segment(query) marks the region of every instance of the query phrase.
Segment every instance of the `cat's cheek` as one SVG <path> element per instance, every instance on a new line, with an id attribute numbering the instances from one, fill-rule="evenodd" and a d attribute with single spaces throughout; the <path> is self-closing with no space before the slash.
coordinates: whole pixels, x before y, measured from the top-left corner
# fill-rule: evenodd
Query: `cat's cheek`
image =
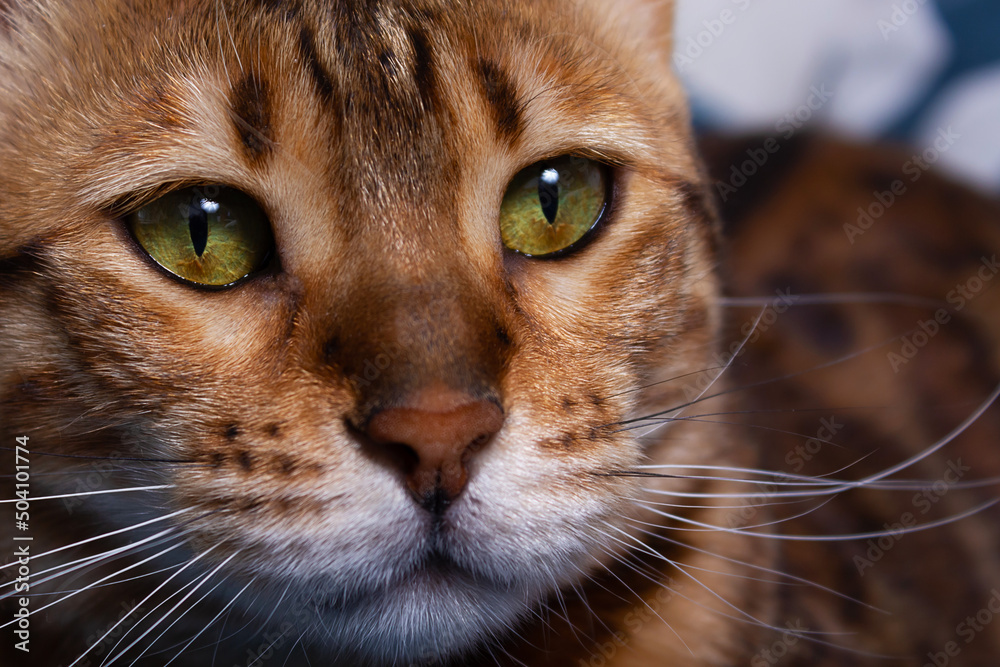
<path id="1" fill-rule="evenodd" d="M 260 448 L 231 449 L 228 456 L 213 452 L 204 457 L 206 463 L 175 476 L 174 505 L 191 517 L 191 546 L 219 561 L 235 553 L 240 557 L 229 568 L 248 576 L 276 579 L 284 576 L 301 582 L 320 575 L 326 578 L 333 591 L 361 591 L 393 579 L 394 570 L 412 568 L 424 548 L 430 524 L 394 478 L 377 466 L 351 455 L 349 443 L 328 443 L 326 456 L 319 456 L 320 447 L 296 459 L 294 472 L 282 475 L 267 458 L 268 452 Z"/>

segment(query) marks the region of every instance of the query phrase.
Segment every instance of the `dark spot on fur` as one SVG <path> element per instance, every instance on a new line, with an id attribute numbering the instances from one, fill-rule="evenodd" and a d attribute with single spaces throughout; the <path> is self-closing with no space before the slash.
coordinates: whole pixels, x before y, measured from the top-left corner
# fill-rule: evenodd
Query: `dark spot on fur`
<path id="1" fill-rule="evenodd" d="M 4 0 L 0 0 L 0 33 L 6 34 L 9 33 L 12 27 L 12 23 L 8 13 L 8 3 Z"/>
<path id="2" fill-rule="evenodd" d="M 287 0 L 256 0 L 257 4 L 264 9 L 268 11 L 290 11 L 294 14 L 297 14 L 298 10 L 296 2 Z"/>
<path id="3" fill-rule="evenodd" d="M 221 467 L 224 462 L 226 458 L 225 455 L 220 452 L 214 452 L 209 456 L 209 460 L 212 466 L 216 468 Z"/>
<path id="4" fill-rule="evenodd" d="M 269 436 L 273 438 L 278 437 L 281 428 L 279 423 L 273 423 L 267 426 L 266 431 Z"/>
<path id="5" fill-rule="evenodd" d="M 282 288 L 287 300 L 285 335 L 285 340 L 290 342 L 299 326 L 300 316 L 303 301 L 301 284 L 299 280 L 291 277 L 289 274 L 283 272 L 279 274 Z"/>
<path id="6" fill-rule="evenodd" d="M 272 153 L 274 141 L 271 119 L 271 106 L 269 89 L 266 82 L 260 80 L 253 74 L 249 74 L 233 87 L 230 98 L 232 118 L 243 146 L 245 155 L 251 164 L 257 164 Z"/>
<path id="7" fill-rule="evenodd" d="M 323 353 L 324 359 L 328 362 L 336 356 L 340 349 L 340 343 L 337 337 L 332 337 L 323 345 Z"/>
<path id="8" fill-rule="evenodd" d="M 238 508 L 239 511 L 252 512 L 259 509 L 267 503 L 264 499 L 258 497 L 256 498 L 249 498 L 242 501 Z"/>
<path id="9" fill-rule="evenodd" d="M 564 397 L 561 401 L 562 408 L 567 412 L 572 412 L 575 407 L 577 406 L 577 402 L 572 399 L 568 397 Z"/>
<path id="10" fill-rule="evenodd" d="M 271 502 L 276 512 L 283 514 L 288 514 L 292 512 L 300 501 L 292 497 L 283 496 Z"/>
<path id="11" fill-rule="evenodd" d="M 571 451 L 579 441 L 575 435 L 569 433 L 565 433 L 558 436 L 541 441 L 540 446 L 546 450 L 565 451 Z"/>
<path id="12" fill-rule="evenodd" d="M 245 450 L 238 453 L 237 460 L 241 468 L 248 472 L 252 470 L 254 462 L 252 456 Z"/>
<path id="13" fill-rule="evenodd" d="M 604 399 L 595 393 L 590 393 L 586 396 L 589 402 L 596 407 L 602 407 L 604 404 Z"/>
<path id="14" fill-rule="evenodd" d="M 35 398 L 43 396 L 45 392 L 42 389 L 43 382 L 37 379 L 28 378 L 14 386 L 14 393 L 23 395 L 24 397 Z"/>
<path id="15" fill-rule="evenodd" d="M 240 434 L 240 430 L 237 424 L 230 424 L 225 430 L 225 437 L 229 440 L 235 440 Z"/>
<path id="16" fill-rule="evenodd" d="M 234 501 L 231 497 L 226 497 L 222 498 L 202 498 L 200 501 L 200 505 L 209 511 L 219 511 L 228 510 L 233 505 Z"/>
<path id="17" fill-rule="evenodd" d="M 300 8 L 298 0 L 256 0 L 259 6 L 266 11 L 280 13 L 283 19 L 289 22 L 293 22 L 299 17 L 301 8 Z"/>
<path id="18" fill-rule="evenodd" d="M 851 349 L 854 344 L 854 336 L 851 326 L 840 310 L 834 306 L 810 306 L 790 308 L 787 312 L 789 321 L 803 332 L 808 340 L 817 348 L 828 354 L 841 354 Z"/>
<path id="19" fill-rule="evenodd" d="M 397 72 L 396 62 L 396 55 L 391 48 L 387 48 L 378 55 L 378 61 L 386 77 L 395 77 Z"/>
<path id="20" fill-rule="evenodd" d="M 278 468 L 282 474 L 289 475 L 295 471 L 296 467 L 295 460 L 286 455 L 278 455 L 276 461 Z"/>
<path id="21" fill-rule="evenodd" d="M 372 43 L 383 40 L 383 30 L 378 19 L 382 3 L 378 0 L 342 0 L 334 5 L 334 20 L 337 27 L 342 29 L 341 36 L 349 43 L 342 47 L 359 55 Z"/>
<path id="22" fill-rule="evenodd" d="M 501 346 L 506 348 L 512 344 L 512 339 L 509 333 L 503 325 L 497 324 L 494 329 L 495 336 Z"/>
<path id="23" fill-rule="evenodd" d="M 299 47 L 300 55 L 314 83 L 318 94 L 324 102 L 331 103 L 334 99 L 334 86 L 327 71 L 321 63 L 315 47 L 315 39 L 312 30 L 304 25 L 299 32 Z"/>
<path id="24" fill-rule="evenodd" d="M 419 27 L 411 27 L 407 34 L 414 53 L 414 79 L 425 110 L 431 111 L 438 107 L 436 76 L 433 55 L 428 37 L 425 31 Z"/>
<path id="25" fill-rule="evenodd" d="M 149 82 L 140 86 L 136 92 L 136 110 L 141 112 L 148 118 L 151 123 L 159 125 L 165 128 L 180 128 L 184 126 L 184 115 L 179 109 L 183 106 L 179 99 L 168 92 L 162 84 L 155 82 Z"/>
<path id="26" fill-rule="evenodd" d="M 36 240 L 16 248 L 11 255 L 0 257 L 0 285 L 13 284 L 13 279 L 22 274 L 29 274 L 34 272 L 41 255 L 42 244 L 40 240 Z"/>
<path id="27" fill-rule="evenodd" d="M 515 88 L 504 72 L 493 62 L 480 57 L 476 62 L 475 68 L 480 80 L 485 98 L 492 111 L 499 135 L 510 143 L 514 143 L 519 137 L 523 129 L 522 111 Z"/>

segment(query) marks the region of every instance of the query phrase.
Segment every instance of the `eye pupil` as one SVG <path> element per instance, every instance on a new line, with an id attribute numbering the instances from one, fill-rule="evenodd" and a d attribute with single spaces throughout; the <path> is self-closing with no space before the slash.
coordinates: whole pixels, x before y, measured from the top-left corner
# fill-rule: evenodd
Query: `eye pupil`
<path id="1" fill-rule="evenodd" d="M 538 182 L 538 195 L 541 208 L 546 220 L 550 225 L 554 224 L 557 216 L 559 205 L 559 172 L 555 169 L 543 163 L 541 166 L 541 173 Z"/>
<path id="2" fill-rule="evenodd" d="M 219 186 L 192 186 L 170 191 L 126 216 L 124 221 L 138 244 L 153 261 L 175 277 L 187 282 L 208 287 L 230 287 L 265 267 L 275 246 L 270 225 L 265 212 L 253 198 L 236 189 Z"/>
<path id="3" fill-rule="evenodd" d="M 200 258 L 203 254 L 207 246 L 209 229 L 207 212 L 200 203 L 191 205 L 188 220 L 190 235 L 195 253 Z"/>
<path id="4" fill-rule="evenodd" d="M 568 250 L 586 237 L 602 218 L 609 193 L 607 186 L 609 175 L 607 166 L 593 160 L 568 154 L 537 162 L 520 170 L 510 181 L 501 204 L 499 222 L 501 239 L 506 247 L 529 257 L 541 258 Z"/>

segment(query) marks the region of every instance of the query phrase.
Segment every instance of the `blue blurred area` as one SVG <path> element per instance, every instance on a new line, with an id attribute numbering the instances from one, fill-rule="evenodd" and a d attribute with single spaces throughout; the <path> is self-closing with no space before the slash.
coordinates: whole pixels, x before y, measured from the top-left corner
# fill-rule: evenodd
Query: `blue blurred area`
<path id="1" fill-rule="evenodd" d="M 952 37 L 952 52 L 946 67 L 929 89 L 907 114 L 900 119 L 886 135 L 892 139 L 911 140 L 924 115 L 939 97 L 946 92 L 952 83 L 974 71 L 1000 65 L 1000 3 L 996 0 L 935 0 L 942 22 Z"/>
<path id="2" fill-rule="evenodd" d="M 790 119 L 796 130 L 809 127 L 863 141 L 889 140 L 925 150 L 942 131 L 957 139 L 941 157 L 936 167 L 973 186 L 1000 194 L 1000 0 L 716 0 L 678 0 L 674 64 L 689 93 L 697 129 L 725 133 L 766 133 L 783 135 Z M 820 104 L 814 104 L 817 89 L 823 91 Z"/>

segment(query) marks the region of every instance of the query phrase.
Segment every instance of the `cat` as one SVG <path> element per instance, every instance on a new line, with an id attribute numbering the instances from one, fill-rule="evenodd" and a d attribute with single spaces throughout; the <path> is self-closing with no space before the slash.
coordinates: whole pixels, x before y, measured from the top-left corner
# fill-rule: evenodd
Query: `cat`
<path id="1" fill-rule="evenodd" d="M 672 3 L 651 1 L 219 0 L 8 0 L 0 4 L 0 444 L 5 450 L 3 665 L 696 665 L 991 664 L 1000 649 L 997 567 L 994 444 L 1000 420 L 989 399 L 996 381 L 997 304 L 985 280 L 958 310 L 947 292 L 994 266 L 997 205 L 932 175 L 852 244 L 843 228 L 899 165 L 896 157 L 819 141 L 785 151 L 757 178 L 719 211 L 670 59 Z M 919 330 L 928 340 L 900 370 L 876 358 Z M 746 147 L 703 146 L 722 173 Z"/>

